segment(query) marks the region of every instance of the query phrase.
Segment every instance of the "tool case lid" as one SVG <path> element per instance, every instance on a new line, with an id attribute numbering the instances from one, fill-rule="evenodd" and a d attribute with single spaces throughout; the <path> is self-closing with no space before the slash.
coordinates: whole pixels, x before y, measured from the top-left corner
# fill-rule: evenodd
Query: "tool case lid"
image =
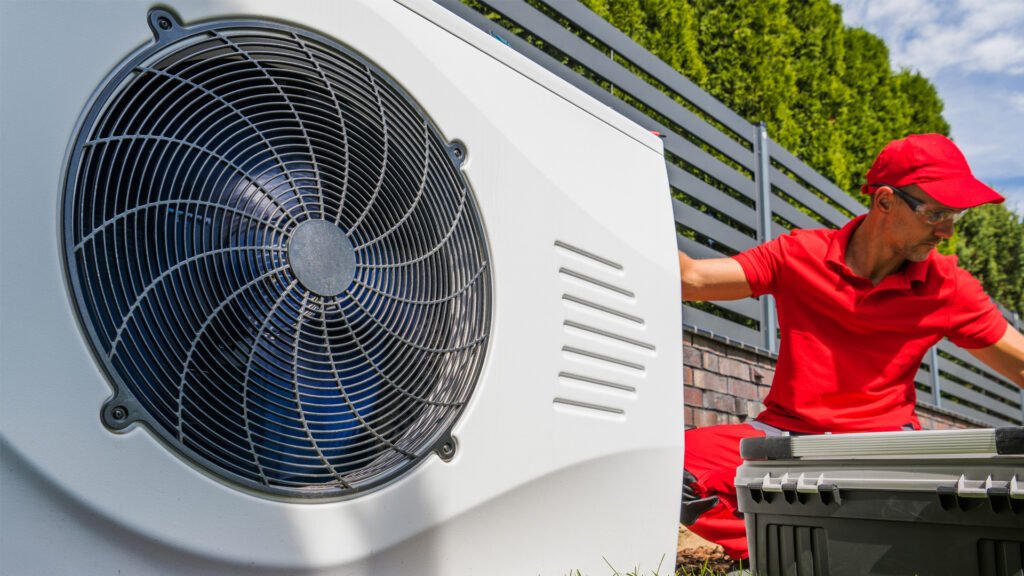
<path id="1" fill-rule="evenodd" d="M 773 460 L 822 459 L 891 456 L 962 455 L 1024 456 L 1024 426 L 982 429 L 835 434 L 760 437 L 743 439 L 740 443 L 740 455 L 745 460 Z"/>

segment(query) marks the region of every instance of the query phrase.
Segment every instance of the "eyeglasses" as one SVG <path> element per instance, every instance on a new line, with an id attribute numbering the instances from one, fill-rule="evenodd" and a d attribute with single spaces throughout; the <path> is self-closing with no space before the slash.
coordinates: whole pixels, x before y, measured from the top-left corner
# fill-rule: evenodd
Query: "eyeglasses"
<path id="1" fill-rule="evenodd" d="M 965 210 L 958 211 L 937 209 L 928 209 L 924 207 L 924 201 L 918 199 L 911 196 L 899 188 L 885 184 L 874 184 L 870 186 L 880 187 L 884 186 L 892 189 L 894 193 L 904 201 L 913 212 L 927 224 L 932 226 L 941 224 L 947 222 L 956 222 L 965 214 Z"/>

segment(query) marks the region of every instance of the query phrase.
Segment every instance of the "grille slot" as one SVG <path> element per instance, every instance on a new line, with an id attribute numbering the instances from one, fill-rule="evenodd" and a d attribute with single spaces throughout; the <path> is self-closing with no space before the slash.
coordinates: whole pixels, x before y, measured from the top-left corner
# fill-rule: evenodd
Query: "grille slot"
<path id="1" fill-rule="evenodd" d="M 610 339 L 616 342 L 621 342 L 646 351 L 651 351 L 655 350 L 655 346 L 649 343 L 638 340 L 612 332 L 570 320 L 566 320 L 563 324 L 565 327 L 576 329 Z"/>
<path id="2" fill-rule="evenodd" d="M 625 268 L 618 263 L 582 249 L 559 240 L 556 240 L 554 244 L 556 247 L 584 257 L 613 269 L 621 271 Z"/>
<path id="3" fill-rule="evenodd" d="M 595 404 L 588 403 L 570 399 L 556 397 L 553 402 L 558 405 L 570 406 L 587 410 L 592 411 L 618 415 L 623 415 L 626 413 L 623 409 Z"/>
<path id="4" fill-rule="evenodd" d="M 619 318 L 624 319 L 639 325 L 643 325 L 644 321 L 642 318 L 596 303 L 587 300 L 570 294 L 563 294 L 563 300 L 584 306 L 590 309 L 598 311 Z"/>
<path id="5" fill-rule="evenodd" d="M 564 267 L 559 270 L 559 273 L 582 281 L 592 285 L 626 297 L 632 299 L 636 296 L 632 291 L 601 280 L 589 275 Z"/>
<path id="6" fill-rule="evenodd" d="M 636 392 L 636 388 L 632 386 L 577 374 L 563 371 L 559 373 L 559 378 L 565 380 L 577 383 L 584 383 L 588 385 L 594 385 L 632 393 Z"/>
<path id="7" fill-rule="evenodd" d="M 645 372 L 645 367 L 641 364 L 618 358 L 570 346 L 563 346 L 562 350 L 569 355 L 574 355 L 583 357 L 630 369 L 639 373 Z"/>
<path id="8" fill-rule="evenodd" d="M 491 287 L 487 251 L 476 203 L 459 167 L 466 151 L 458 144 L 447 144 L 415 102 L 391 79 L 354 52 L 308 31 L 261 21 L 218 21 L 183 29 L 168 12 L 150 12 L 157 40 L 124 63 L 100 90 L 74 142 L 64 189 L 64 249 L 76 309 L 116 393 L 103 410 L 105 424 L 115 430 L 143 421 L 177 451 L 226 480 L 272 494 L 307 497 L 350 497 L 382 485 L 406 473 L 442 444 L 453 446 L 448 434 L 473 391 L 483 361 L 489 330 Z"/>

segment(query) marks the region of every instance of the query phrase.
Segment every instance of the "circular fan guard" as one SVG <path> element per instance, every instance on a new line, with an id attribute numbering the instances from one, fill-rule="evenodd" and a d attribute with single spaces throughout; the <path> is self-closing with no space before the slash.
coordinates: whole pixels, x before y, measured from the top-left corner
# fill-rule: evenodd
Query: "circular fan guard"
<path id="1" fill-rule="evenodd" d="M 465 151 L 457 144 L 446 145 L 431 122 L 393 81 L 353 52 L 310 32 L 269 22 L 215 22 L 183 29 L 170 14 L 156 9 L 148 15 L 156 40 L 111 74 L 85 116 L 70 156 L 63 211 L 65 256 L 75 304 L 94 348 L 116 389 L 103 410 L 104 423 L 116 430 L 141 420 L 188 458 L 222 477 L 263 492 L 292 496 L 349 497 L 394 480 L 435 451 L 447 460 L 455 450 L 450 430 L 471 394 L 481 368 L 489 330 L 490 278 L 483 229 L 474 200 L 459 169 Z"/>

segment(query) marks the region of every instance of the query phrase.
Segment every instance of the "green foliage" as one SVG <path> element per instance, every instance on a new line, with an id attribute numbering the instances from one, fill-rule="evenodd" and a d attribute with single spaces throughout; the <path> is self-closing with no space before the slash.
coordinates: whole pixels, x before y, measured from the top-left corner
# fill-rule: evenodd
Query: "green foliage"
<path id="1" fill-rule="evenodd" d="M 789 16 L 797 31 L 794 41 L 793 61 L 799 96 L 793 104 L 797 129 L 787 137 L 788 141 L 784 146 L 834 182 L 850 182 L 852 174 L 848 155 L 844 153 L 846 137 L 845 126 L 845 104 L 850 101 L 852 90 L 843 80 L 847 65 L 843 35 L 844 29 L 838 7 L 827 2 L 791 2 L 788 10 Z"/>
<path id="2" fill-rule="evenodd" d="M 972 273 L 984 286 L 987 294 L 1017 312 L 1024 311 L 1024 219 L 1000 204 L 987 204 L 972 209 L 965 213 L 958 225 L 958 236 L 970 241 L 957 241 L 955 250 L 961 266 Z"/>
<path id="3" fill-rule="evenodd" d="M 698 20 L 694 7 L 687 3 L 673 0 L 591 0 L 586 3 L 591 9 L 637 41 L 668 64 L 680 71 L 694 82 L 702 85 L 707 79 L 708 71 L 701 57 L 697 34 Z"/>

